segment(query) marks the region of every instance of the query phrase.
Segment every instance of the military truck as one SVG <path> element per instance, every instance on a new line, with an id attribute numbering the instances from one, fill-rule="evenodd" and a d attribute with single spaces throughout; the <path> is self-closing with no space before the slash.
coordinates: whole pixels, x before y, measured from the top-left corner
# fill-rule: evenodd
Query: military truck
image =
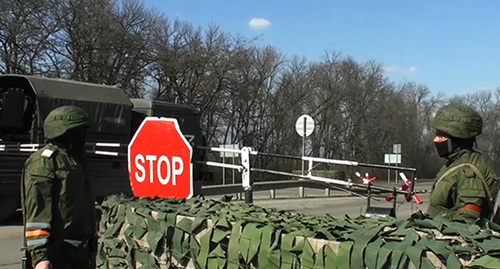
<path id="1" fill-rule="evenodd" d="M 129 99 L 122 89 L 111 86 L 79 82 L 61 79 L 53 79 L 20 75 L 1 75 L 0 80 L 0 223 L 12 215 L 19 206 L 19 193 L 22 168 L 29 155 L 44 144 L 43 125 L 46 115 L 55 108 L 64 105 L 74 105 L 80 107 L 89 113 L 91 125 L 87 131 L 87 152 L 89 163 L 89 174 L 94 177 L 97 197 L 104 197 L 116 193 L 132 194 L 128 177 L 126 151 L 129 142 L 139 125 L 146 116 L 172 117 L 177 119 L 182 132 L 193 147 L 193 162 L 205 159 L 204 151 L 198 149 L 198 146 L 203 146 L 205 142 L 200 125 L 199 113 L 190 106 L 165 102 L 140 99 Z M 201 165 L 193 165 L 193 176 L 195 183 L 195 192 L 201 186 L 200 182 L 206 175 Z"/>

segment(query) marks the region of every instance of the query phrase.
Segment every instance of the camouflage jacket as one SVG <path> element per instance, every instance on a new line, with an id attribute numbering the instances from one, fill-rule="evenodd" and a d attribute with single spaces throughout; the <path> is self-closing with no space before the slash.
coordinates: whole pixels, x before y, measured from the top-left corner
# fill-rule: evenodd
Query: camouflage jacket
<path id="1" fill-rule="evenodd" d="M 474 220 L 480 217 L 484 217 L 488 218 L 492 212 L 490 198 L 494 199 L 499 189 L 500 183 L 497 176 L 493 170 L 486 162 L 482 155 L 479 152 L 463 149 L 449 156 L 446 163 L 441 169 L 437 175 L 433 185 L 430 197 L 430 202 L 427 213 L 433 217 L 440 215 L 450 220 Z"/>
<path id="2" fill-rule="evenodd" d="M 66 246 L 63 242 L 79 247 L 94 241 L 96 232 L 95 199 L 91 180 L 86 174 L 86 165 L 83 158 L 74 157 L 66 150 L 53 144 L 49 144 L 31 155 L 25 163 L 21 188 L 26 244 L 31 256 L 33 265 L 43 259 L 53 260 Z"/>

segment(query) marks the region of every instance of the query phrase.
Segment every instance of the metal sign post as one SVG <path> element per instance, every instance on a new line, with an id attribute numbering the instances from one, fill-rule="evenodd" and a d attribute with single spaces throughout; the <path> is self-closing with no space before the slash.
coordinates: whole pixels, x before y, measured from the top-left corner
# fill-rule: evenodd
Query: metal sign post
<path id="1" fill-rule="evenodd" d="M 389 165 L 394 164 L 396 167 L 397 165 L 402 163 L 401 160 L 401 144 L 393 144 L 393 153 L 391 154 L 385 154 L 384 157 L 384 163 Z M 398 172 L 396 169 L 395 174 L 395 183 L 397 183 L 398 179 Z M 390 171 L 388 171 L 388 183 L 390 183 Z"/>
<path id="2" fill-rule="evenodd" d="M 314 126 L 314 121 L 312 117 L 308 115 L 301 115 L 297 120 L 295 125 L 297 133 L 303 138 L 302 143 L 302 156 L 305 156 L 305 138 L 313 133 L 315 125 Z M 300 197 L 304 197 L 304 191 L 303 187 L 299 187 L 299 195 Z M 304 166 L 304 161 L 302 161 L 302 176 L 304 176 L 305 175 L 304 170 L 305 164 Z"/>
<path id="3" fill-rule="evenodd" d="M 307 129 L 307 117 L 303 117 L 303 126 L 302 143 L 302 156 L 305 156 L 305 140 Z M 302 161 L 302 175 L 304 175 L 304 165 L 305 167 L 304 161 Z"/>

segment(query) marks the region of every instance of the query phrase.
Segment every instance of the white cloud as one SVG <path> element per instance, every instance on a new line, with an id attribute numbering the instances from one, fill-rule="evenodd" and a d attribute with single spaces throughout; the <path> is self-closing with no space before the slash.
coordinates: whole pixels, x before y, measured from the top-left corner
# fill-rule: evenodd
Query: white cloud
<path id="1" fill-rule="evenodd" d="M 384 67 L 384 71 L 387 73 L 395 73 L 399 70 L 399 66 L 395 66 L 395 65 L 393 66 L 386 66 Z"/>
<path id="2" fill-rule="evenodd" d="M 419 72 L 417 71 L 419 71 L 417 67 L 413 66 L 411 67 L 404 72 L 409 75 L 413 75 L 417 73 Z"/>
<path id="3" fill-rule="evenodd" d="M 384 66 L 384 72 L 389 74 L 396 75 L 402 75 L 411 76 L 415 75 L 419 73 L 419 69 L 415 66 L 412 66 L 406 69 L 407 68 L 401 68 L 400 66 L 396 65 L 391 65 L 389 66 Z"/>
<path id="4" fill-rule="evenodd" d="M 492 91 L 496 89 L 495 87 L 483 86 L 482 87 L 478 87 L 478 90 L 481 91 Z"/>
<path id="5" fill-rule="evenodd" d="M 251 29 L 256 30 L 265 29 L 271 26 L 271 22 L 266 19 L 262 18 L 252 18 L 249 22 L 248 24 Z"/>

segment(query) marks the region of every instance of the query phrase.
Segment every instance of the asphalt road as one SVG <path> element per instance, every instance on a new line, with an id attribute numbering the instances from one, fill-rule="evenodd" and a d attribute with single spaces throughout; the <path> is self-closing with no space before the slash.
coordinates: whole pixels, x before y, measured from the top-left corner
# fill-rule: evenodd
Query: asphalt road
<path id="1" fill-rule="evenodd" d="M 17 269 L 21 268 L 21 254 L 20 250 L 22 246 L 22 234 L 23 232 L 21 216 L 20 212 L 16 212 L 13 218 L 0 226 L 0 269 Z"/>
<path id="2" fill-rule="evenodd" d="M 270 199 L 271 194 L 270 191 L 262 191 L 254 193 L 254 204 L 258 206 L 269 208 L 273 208 L 311 215 L 320 215 L 329 214 L 334 217 L 343 217 L 347 215 L 351 217 L 356 217 L 365 214 L 367 203 L 367 199 L 363 197 L 351 196 L 344 192 L 331 191 L 329 198 L 325 196 L 325 191 L 321 189 L 304 189 L 305 198 L 299 198 L 299 192 L 297 188 L 292 189 L 275 190 L 275 199 Z M 17 269 L 21 267 L 21 254 L 20 249 L 22 245 L 22 226 L 21 215 L 18 211 L 15 216 L 6 223 L 0 225 L 0 269 Z M 423 201 L 423 205 L 417 205 L 413 203 L 398 203 L 396 214 L 397 218 L 403 219 L 407 218 L 418 209 L 426 211 L 428 204 L 429 192 L 423 192 L 418 194 Z M 391 207 L 393 203 L 388 203 L 382 197 L 371 200 L 371 205 L 377 207 Z M 428 191 L 428 186 L 424 186 L 418 189 L 424 191 Z M 242 199 L 240 195 L 235 194 L 234 197 Z M 211 197 L 210 198 L 216 199 L 219 197 Z"/>
<path id="3" fill-rule="evenodd" d="M 306 190 L 306 197 L 302 198 L 285 198 L 269 199 L 255 198 L 254 203 L 255 205 L 267 208 L 273 208 L 311 215 L 322 215 L 327 214 L 338 218 L 347 216 L 352 217 L 356 217 L 365 214 L 367 207 L 367 198 L 355 196 L 347 196 L 344 194 L 332 194 L 335 196 L 326 197 L 322 194 L 318 194 L 317 191 Z M 417 195 L 423 202 L 422 204 L 410 203 L 399 201 L 396 206 L 396 217 L 399 219 L 405 219 L 418 210 L 426 211 L 428 205 L 429 193 L 421 193 Z M 370 200 L 370 207 L 389 208 L 393 207 L 393 203 L 385 201 L 384 197 L 375 197 Z M 315 193 L 307 195 L 308 191 Z"/>

